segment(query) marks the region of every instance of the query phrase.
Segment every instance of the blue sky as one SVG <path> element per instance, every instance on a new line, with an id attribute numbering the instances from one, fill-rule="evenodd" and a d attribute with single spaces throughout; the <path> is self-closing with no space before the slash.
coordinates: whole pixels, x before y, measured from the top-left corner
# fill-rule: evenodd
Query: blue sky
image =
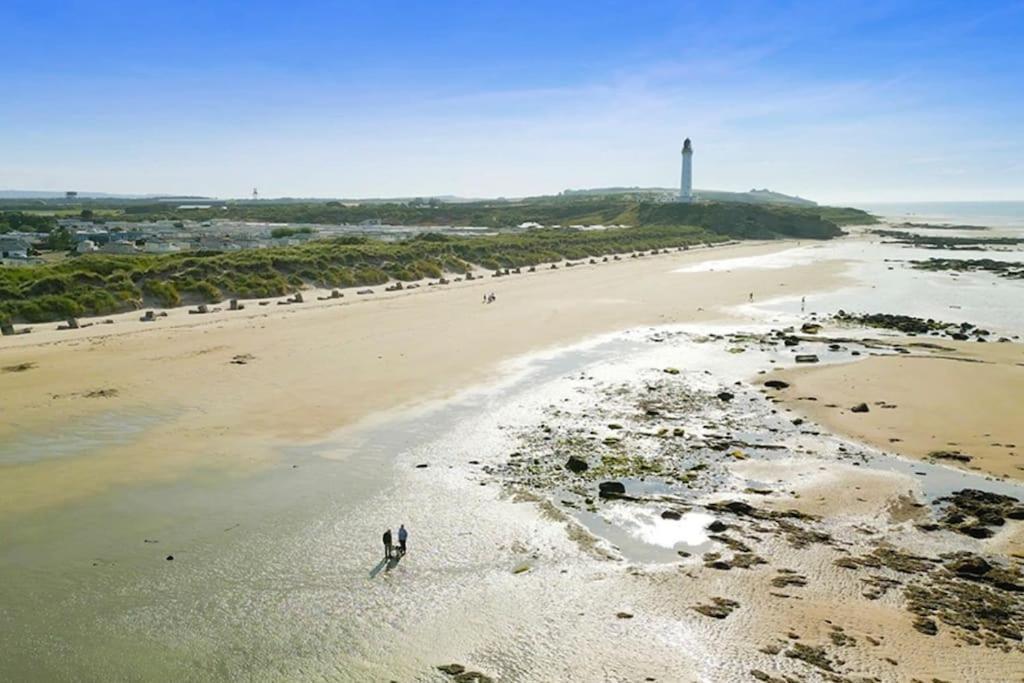
<path id="1" fill-rule="evenodd" d="M 255 185 L 263 196 L 517 196 L 596 186 L 673 186 L 677 181 L 680 143 L 687 135 L 695 140 L 695 187 L 740 190 L 764 187 L 826 201 L 1024 199 L 1024 2 L 529 2 L 190 2 L 60 2 L 5 0 L 0 7 L 5 52 L 0 67 L 0 188 L 247 195 Z"/>

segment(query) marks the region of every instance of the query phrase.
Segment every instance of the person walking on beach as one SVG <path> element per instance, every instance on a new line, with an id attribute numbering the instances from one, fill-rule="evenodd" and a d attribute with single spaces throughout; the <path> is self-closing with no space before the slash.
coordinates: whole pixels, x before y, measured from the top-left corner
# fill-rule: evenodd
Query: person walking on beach
<path id="1" fill-rule="evenodd" d="M 384 532 L 383 537 L 383 542 L 385 550 L 385 559 L 390 559 L 392 555 L 392 534 L 390 528 Z"/>
<path id="2" fill-rule="evenodd" d="M 753 292 L 750 292 L 749 295 L 749 302 L 753 302 L 754 296 Z"/>
<path id="3" fill-rule="evenodd" d="M 398 531 L 399 551 L 399 555 L 403 556 L 406 554 L 408 533 L 406 529 L 402 523 Z"/>
<path id="4" fill-rule="evenodd" d="M 801 299 L 801 312 L 805 312 L 806 306 L 806 298 L 802 296 Z"/>

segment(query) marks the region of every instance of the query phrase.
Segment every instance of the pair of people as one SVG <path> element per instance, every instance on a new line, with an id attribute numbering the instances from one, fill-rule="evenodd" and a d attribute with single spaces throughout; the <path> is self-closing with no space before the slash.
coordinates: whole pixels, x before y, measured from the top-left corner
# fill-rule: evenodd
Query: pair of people
<path id="1" fill-rule="evenodd" d="M 496 295 L 492 292 L 484 295 L 483 299 L 483 303 L 487 304 L 492 303 L 496 300 Z"/>
<path id="2" fill-rule="evenodd" d="M 393 542 L 392 533 L 390 528 L 385 531 L 383 535 L 383 542 L 385 549 L 385 559 L 392 559 L 394 556 L 399 558 L 405 555 L 407 548 L 408 533 L 403 523 L 398 530 L 398 540 L 399 544 L 396 556 Z"/>

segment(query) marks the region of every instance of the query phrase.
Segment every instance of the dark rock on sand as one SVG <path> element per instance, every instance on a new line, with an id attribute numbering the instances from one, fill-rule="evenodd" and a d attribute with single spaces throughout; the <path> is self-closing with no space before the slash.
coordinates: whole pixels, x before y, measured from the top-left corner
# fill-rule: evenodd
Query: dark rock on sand
<path id="1" fill-rule="evenodd" d="M 708 530 L 715 533 L 720 533 L 728 529 L 729 525 L 719 520 L 715 520 L 707 526 Z"/>
<path id="2" fill-rule="evenodd" d="M 664 519 L 675 520 L 681 519 L 681 513 L 677 511 L 673 510 L 666 510 L 661 513 L 661 517 Z"/>
<path id="3" fill-rule="evenodd" d="M 784 389 L 790 387 L 789 383 L 781 380 L 769 380 L 764 382 L 764 386 L 773 389 Z"/>
<path id="4" fill-rule="evenodd" d="M 962 453 L 958 451 L 941 451 L 933 451 L 928 454 L 930 458 L 945 460 L 950 460 L 964 463 L 968 463 L 972 460 L 971 456 Z"/>
<path id="5" fill-rule="evenodd" d="M 615 481 L 605 481 L 599 483 L 599 495 L 603 497 L 612 497 L 625 494 L 625 486 L 621 482 Z"/>
<path id="6" fill-rule="evenodd" d="M 924 617 L 918 617 L 913 623 L 913 627 L 918 631 L 926 635 L 935 636 L 938 631 L 937 625 L 934 620 Z"/>
<path id="7" fill-rule="evenodd" d="M 870 411 L 869 406 L 863 402 L 856 405 L 851 408 L 851 412 L 856 413 L 866 413 Z"/>
<path id="8" fill-rule="evenodd" d="M 707 605 L 694 605 L 692 609 L 706 616 L 718 619 L 723 619 L 729 616 L 734 610 L 740 606 L 738 602 L 720 597 L 714 597 L 711 604 Z"/>
<path id="9" fill-rule="evenodd" d="M 564 466 L 565 468 L 574 473 L 580 474 L 588 470 L 590 465 L 583 459 L 574 455 L 569 457 Z"/>
<path id="10" fill-rule="evenodd" d="M 1010 496 L 973 489 L 963 489 L 936 501 L 938 505 L 944 506 L 943 511 L 938 520 L 945 527 L 976 538 L 989 538 L 994 533 L 987 527 L 1002 527 L 1006 518 L 1017 519 L 1022 507 L 1017 499 Z"/>
<path id="11" fill-rule="evenodd" d="M 465 671 L 465 667 L 462 664 L 453 663 L 449 664 L 437 666 L 437 669 L 442 672 L 449 675 L 455 675 L 463 673 Z"/>
<path id="12" fill-rule="evenodd" d="M 723 401 L 730 401 L 734 398 L 734 394 L 724 391 L 717 394 L 717 398 Z"/>

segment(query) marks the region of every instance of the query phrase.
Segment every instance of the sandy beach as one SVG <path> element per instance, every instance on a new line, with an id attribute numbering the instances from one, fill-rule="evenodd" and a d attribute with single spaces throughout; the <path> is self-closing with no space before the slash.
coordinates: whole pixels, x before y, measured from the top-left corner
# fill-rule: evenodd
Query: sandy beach
<path id="1" fill-rule="evenodd" d="M 497 378 L 500 364 L 509 357 L 640 325 L 660 325 L 722 318 L 724 308 L 747 301 L 750 292 L 761 298 L 843 285 L 840 262 L 822 263 L 784 270 L 683 274 L 672 271 L 699 260 L 767 254 L 793 246 L 790 241 L 699 250 L 461 283 L 446 289 L 421 289 L 363 299 L 349 292 L 343 302 L 312 302 L 301 306 L 259 307 L 250 302 L 245 311 L 192 316 L 181 308 L 155 323 L 140 324 L 137 313 L 118 317 L 116 324 L 65 332 L 46 330 L 0 340 L 0 369 L 30 364 L 32 369 L 0 374 L 4 400 L 0 439 L 28 431 L 72 430 L 95 414 L 142 410 L 161 417 L 139 439 L 84 460 L 69 458 L 7 466 L 0 484 L 0 514 L 35 508 L 100 492 L 113 485 L 171 478 L 197 467 L 250 468 L 265 463 L 280 444 L 313 440 L 373 415 L 450 395 L 464 387 Z M 496 293 L 495 304 L 480 303 L 486 292 Z"/>
<path id="2" fill-rule="evenodd" d="M 984 344 L 941 340 L 936 348 L 929 348 L 917 339 L 901 339 L 897 343 L 910 354 L 878 356 L 846 364 L 794 369 L 776 373 L 793 386 L 779 395 L 784 404 L 835 431 L 880 448 L 918 459 L 930 459 L 996 476 L 1024 480 L 1024 423 L 1020 401 L 1024 394 L 1024 345 L 1008 343 Z M 869 412 L 857 413 L 850 409 L 865 402 Z"/>

